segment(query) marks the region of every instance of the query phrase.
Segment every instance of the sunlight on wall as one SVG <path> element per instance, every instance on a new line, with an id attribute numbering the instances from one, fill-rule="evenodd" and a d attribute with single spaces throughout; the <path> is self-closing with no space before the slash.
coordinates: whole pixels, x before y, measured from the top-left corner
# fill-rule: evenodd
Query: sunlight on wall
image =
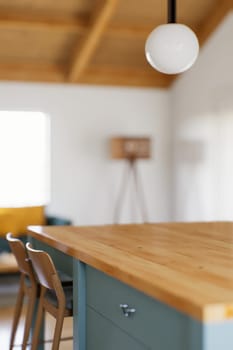
<path id="1" fill-rule="evenodd" d="M 220 218 L 223 220 L 232 220 L 233 216 L 233 149 L 233 140 L 232 136 L 233 130 L 233 107 L 232 110 L 224 108 L 218 113 L 215 132 L 215 151 L 214 178 L 214 186 L 216 194 L 215 209 L 215 216 Z"/>
<path id="2" fill-rule="evenodd" d="M 49 202 L 50 192 L 50 122 L 48 116 L 43 113 L 39 112 L 7 111 L 0 111 L 0 162 L 1 166 L 0 177 L 0 207 L 13 207 L 36 206 L 44 205 Z"/>
<path id="3" fill-rule="evenodd" d="M 187 221 L 218 220 L 232 220 L 233 216 L 233 147 L 233 140 L 232 136 L 233 124 L 233 108 L 225 108 L 221 107 L 213 112 L 187 118 L 181 125 L 176 137 L 176 178 L 177 190 L 176 188 L 177 204 L 176 215 L 179 220 Z"/>

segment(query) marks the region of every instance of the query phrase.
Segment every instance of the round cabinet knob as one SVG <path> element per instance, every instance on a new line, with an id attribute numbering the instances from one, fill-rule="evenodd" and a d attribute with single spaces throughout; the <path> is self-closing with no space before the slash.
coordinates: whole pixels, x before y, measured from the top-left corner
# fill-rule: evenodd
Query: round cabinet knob
<path id="1" fill-rule="evenodd" d="M 129 307 L 129 305 L 127 304 L 120 304 L 120 308 L 121 308 L 123 313 L 125 317 L 129 317 L 130 315 L 135 313 L 136 311 L 136 309 L 134 308 Z"/>

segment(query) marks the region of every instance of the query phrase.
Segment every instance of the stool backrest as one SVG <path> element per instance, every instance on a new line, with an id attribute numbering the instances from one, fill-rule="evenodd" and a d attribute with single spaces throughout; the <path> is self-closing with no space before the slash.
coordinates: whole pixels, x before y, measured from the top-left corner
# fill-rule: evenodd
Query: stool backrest
<path id="1" fill-rule="evenodd" d="M 23 243 L 20 239 L 13 237 L 11 233 L 7 233 L 6 238 L 10 247 L 10 248 L 16 259 L 20 272 L 28 276 L 29 276 L 29 278 L 34 280 L 35 279 L 33 270 L 30 262 L 28 258 L 27 252 Z"/>
<path id="2" fill-rule="evenodd" d="M 26 245 L 26 250 L 27 248 L 28 255 L 32 263 L 33 268 L 36 274 L 38 280 L 40 284 L 46 288 L 54 290 L 57 295 L 57 289 L 59 290 L 63 290 L 60 281 L 59 277 L 53 262 L 49 254 L 44 251 L 40 250 L 33 249 L 29 241 Z"/>

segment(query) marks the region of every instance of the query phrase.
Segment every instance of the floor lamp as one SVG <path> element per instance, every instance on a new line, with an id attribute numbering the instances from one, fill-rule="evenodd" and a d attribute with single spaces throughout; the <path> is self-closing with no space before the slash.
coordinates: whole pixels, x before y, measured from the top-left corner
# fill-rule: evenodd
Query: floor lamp
<path id="1" fill-rule="evenodd" d="M 139 173 L 138 168 L 136 164 L 139 159 L 150 159 L 150 138 L 146 137 L 112 137 L 111 140 L 111 155 L 112 159 L 122 159 L 126 160 L 126 167 L 124 172 L 122 178 L 118 195 L 116 201 L 114 211 L 114 223 L 119 223 L 120 215 L 121 208 L 123 204 L 124 195 L 125 193 L 131 177 L 133 178 L 133 182 L 135 191 L 137 198 L 141 215 L 143 222 L 147 222 L 148 220 L 147 210 L 146 206 L 144 193 L 142 183 L 139 178 Z"/>

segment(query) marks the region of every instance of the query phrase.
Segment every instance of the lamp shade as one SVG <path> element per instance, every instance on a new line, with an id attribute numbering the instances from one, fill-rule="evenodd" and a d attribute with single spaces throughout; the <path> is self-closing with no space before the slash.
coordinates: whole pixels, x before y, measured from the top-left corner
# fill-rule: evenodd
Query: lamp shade
<path id="1" fill-rule="evenodd" d="M 150 150 L 151 146 L 150 143 L 150 138 L 148 137 L 115 137 L 111 138 L 111 155 L 113 159 L 126 159 L 130 160 L 142 158 L 145 159 L 150 158 Z"/>
<path id="2" fill-rule="evenodd" d="M 170 74 L 175 74 L 184 72 L 193 65 L 197 58 L 199 50 L 199 45 L 198 40 L 194 32 L 190 28 L 185 25 L 176 23 L 167 23 L 159 26 L 152 31 L 147 39 L 145 47 L 146 58 L 153 68 L 163 73 Z"/>

